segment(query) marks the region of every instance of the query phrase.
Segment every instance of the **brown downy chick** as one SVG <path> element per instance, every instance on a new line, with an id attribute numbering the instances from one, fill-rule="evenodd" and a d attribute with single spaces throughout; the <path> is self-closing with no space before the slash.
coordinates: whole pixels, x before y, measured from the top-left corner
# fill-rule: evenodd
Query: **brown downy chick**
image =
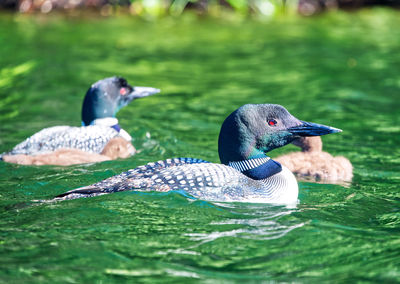
<path id="1" fill-rule="evenodd" d="M 297 176 L 300 177 L 308 177 L 319 181 L 330 182 L 351 181 L 353 174 L 353 168 L 351 162 L 346 158 L 342 156 L 333 157 L 332 155 L 326 152 L 322 151 L 322 141 L 320 137 L 302 137 L 297 139 L 291 143 L 303 149 L 301 152 L 295 152 L 280 156 L 274 159 L 285 166 Z"/>

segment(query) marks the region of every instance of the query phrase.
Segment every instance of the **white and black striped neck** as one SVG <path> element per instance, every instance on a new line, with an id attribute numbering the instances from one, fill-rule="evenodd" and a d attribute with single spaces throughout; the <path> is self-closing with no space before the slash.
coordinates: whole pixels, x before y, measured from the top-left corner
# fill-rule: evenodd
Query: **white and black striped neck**
<path id="1" fill-rule="evenodd" d="M 267 162 L 272 158 L 269 157 L 264 157 L 260 158 L 256 158 L 247 160 L 237 161 L 232 162 L 232 161 L 227 164 L 231 167 L 232 167 L 241 172 L 255 168 Z"/>
<path id="2" fill-rule="evenodd" d="M 130 141 L 133 139 L 132 138 L 125 130 L 120 127 L 118 123 L 118 119 L 114 117 L 108 117 L 106 118 L 101 118 L 93 120 L 90 124 L 91 125 L 105 126 L 113 128 L 114 130 L 118 132 L 121 137 L 128 141 Z"/>
<path id="3" fill-rule="evenodd" d="M 115 125 L 118 125 L 118 119 L 114 117 L 107 117 L 105 118 L 99 118 L 94 120 L 89 124 L 92 125 L 107 126 L 111 127 Z"/>
<path id="4" fill-rule="evenodd" d="M 265 157 L 251 159 L 247 160 L 237 161 L 232 161 L 228 163 L 229 166 L 241 172 L 250 178 L 257 180 L 265 179 L 274 175 L 282 171 L 282 166 L 277 162 L 273 160 L 269 157 L 265 156 Z"/>

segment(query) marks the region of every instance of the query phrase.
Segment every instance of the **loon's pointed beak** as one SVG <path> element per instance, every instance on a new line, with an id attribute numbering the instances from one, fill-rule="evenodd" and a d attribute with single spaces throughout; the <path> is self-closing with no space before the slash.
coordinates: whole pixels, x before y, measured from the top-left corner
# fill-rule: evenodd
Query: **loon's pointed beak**
<path id="1" fill-rule="evenodd" d="M 301 124 L 293 127 L 288 128 L 287 130 L 294 135 L 299 136 L 307 137 L 308 136 L 319 136 L 334 133 L 343 132 L 341 131 L 343 130 L 332 127 L 320 124 L 302 121 L 301 122 L 300 120 Z"/>
<path id="2" fill-rule="evenodd" d="M 131 100 L 135 99 L 140 98 L 146 97 L 160 92 L 160 89 L 149 87 L 140 87 L 136 86 L 132 88 L 132 92 L 128 94 L 128 98 Z"/>

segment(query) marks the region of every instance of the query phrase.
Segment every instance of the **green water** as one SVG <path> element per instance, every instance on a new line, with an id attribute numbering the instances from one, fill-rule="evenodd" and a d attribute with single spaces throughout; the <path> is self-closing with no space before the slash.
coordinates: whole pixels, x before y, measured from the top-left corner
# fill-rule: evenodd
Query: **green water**
<path id="1" fill-rule="evenodd" d="M 64 167 L 31 167 L 0 163 L 0 283 L 57 282 L 85 283 L 148 282 L 153 283 L 190 282 L 298 282 L 302 283 L 343 282 L 351 283 L 398 282 L 400 278 L 400 157 L 400 12 L 385 10 L 367 10 L 357 13 L 333 13 L 314 18 L 283 18 L 266 21 L 206 19 L 188 15 L 178 19 L 167 18 L 154 22 L 146 22 L 126 17 L 102 19 L 0 15 L 0 152 L 7 150 L 41 128 L 57 125 L 79 125 L 81 101 L 86 90 L 95 80 L 114 75 L 122 75 L 135 85 L 162 88 L 162 94 L 134 102 L 119 112 L 120 125 L 134 136 L 134 144 L 141 152 L 132 158 L 95 164 Z M 220 204 L 190 200 L 178 193 L 148 193 L 126 192 L 93 198 L 25 208 L 19 204 L 38 199 L 46 199 L 79 186 L 87 185 L 150 161 L 174 157 L 195 157 L 218 162 L 217 139 L 221 123 L 230 112 L 245 103 L 280 103 L 300 119 L 331 125 L 343 129 L 343 133 L 324 136 L 324 150 L 348 157 L 354 165 L 354 180 L 348 186 L 300 182 L 299 204 L 293 208 L 261 204 Z M 271 156 L 297 150 L 293 145 L 271 152 Z"/>

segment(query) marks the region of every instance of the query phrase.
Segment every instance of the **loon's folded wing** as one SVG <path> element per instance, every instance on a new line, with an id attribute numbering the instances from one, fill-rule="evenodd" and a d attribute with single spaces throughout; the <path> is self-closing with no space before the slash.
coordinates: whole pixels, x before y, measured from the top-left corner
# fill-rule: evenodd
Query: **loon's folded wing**
<path id="1" fill-rule="evenodd" d="M 87 152 L 99 154 L 103 149 L 109 140 L 119 135 L 118 132 L 112 128 L 103 126 L 93 126 L 80 127 L 60 126 L 46 128 L 36 133 L 17 145 L 9 152 L 3 154 L 12 155 L 22 154 L 27 155 L 33 155 L 51 152 L 63 148 L 69 148 L 78 149 Z"/>
<path id="2" fill-rule="evenodd" d="M 233 168 L 220 164 L 210 163 L 204 160 L 188 158 L 178 158 L 150 163 L 109 178 L 89 186 L 78 188 L 62 194 L 55 197 L 54 201 L 96 196 L 115 192 L 132 190 L 139 191 L 160 191 L 183 190 L 194 197 L 206 200 L 224 200 L 228 201 L 236 198 L 238 194 L 243 195 L 243 190 L 237 185 L 241 184 L 240 180 L 246 181 L 248 178 Z"/>

